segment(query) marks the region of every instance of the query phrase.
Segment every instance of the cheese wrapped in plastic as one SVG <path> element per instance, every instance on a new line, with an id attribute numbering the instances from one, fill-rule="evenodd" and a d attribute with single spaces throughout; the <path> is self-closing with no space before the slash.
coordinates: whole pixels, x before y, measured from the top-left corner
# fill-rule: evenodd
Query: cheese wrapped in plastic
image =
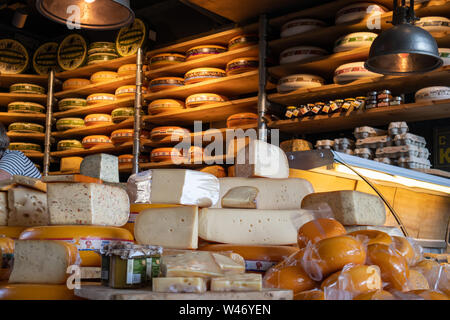
<path id="1" fill-rule="evenodd" d="M 262 291 L 262 274 L 257 274 L 249 273 L 247 274 L 242 274 L 228 275 L 224 277 L 219 277 L 211 279 L 211 291 L 220 292 L 227 292 L 258 291 Z"/>
<path id="2" fill-rule="evenodd" d="M 219 200 L 219 180 L 214 175 L 207 173 L 193 170 L 181 169 L 155 169 L 134 174 L 128 179 L 127 186 L 131 203 L 149 203 L 172 204 L 190 205 L 202 207 L 210 207 L 215 205 Z"/>

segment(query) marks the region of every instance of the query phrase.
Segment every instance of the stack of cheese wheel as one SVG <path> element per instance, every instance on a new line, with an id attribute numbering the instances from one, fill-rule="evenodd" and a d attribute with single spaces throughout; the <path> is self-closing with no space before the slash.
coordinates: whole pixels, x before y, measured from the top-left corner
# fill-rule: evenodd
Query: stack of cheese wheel
<path id="1" fill-rule="evenodd" d="M 59 66 L 62 70 L 67 71 L 74 70 L 82 66 L 86 63 L 88 54 L 88 49 L 86 40 L 80 35 L 76 33 L 74 33 L 65 37 L 58 47 L 57 52 L 57 61 Z"/>
<path id="2" fill-rule="evenodd" d="M 7 74 L 18 74 L 22 73 L 26 71 L 29 65 L 30 58 L 26 48 L 19 42 L 15 40 L 11 39 L 0 39 L 0 73 Z"/>
<path id="3" fill-rule="evenodd" d="M 111 133 L 111 141 L 116 145 L 125 143 L 129 142 L 133 142 L 134 129 L 120 129 L 118 130 L 116 130 Z"/>
<path id="4" fill-rule="evenodd" d="M 187 108 L 193 108 L 205 105 L 219 103 L 227 101 L 227 98 L 223 96 L 212 93 L 200 93 L 198 94 L 194 94 L 187 97 L 186 100 L 185 104 Z"/>
<path id="5" fill-rule="evenodd" d="M 65 80 L 62 85 L 63 92 L 64 91 L 75 90 L 81 88 L 82 88 L 91 84 L 91 82 L 89 79 L 77 78 L 73 78 L 71 79 Z"/>
<path id="6" fill-rule="evenodd" d="M 378 35 L 376 33 L 368 32 L 355 32 L 357 33 L 352 33 L 344 36 L 338 39 L 335 43 L 334 48 L 334 52 L 339 52 L 348 51 L 359 48 L 366 47 L 370 47 L 372 43 Z"/>
<path id="7" fill-rule="evenodd" d="M 185 158 L 183 157 L 182 153 L 179 149 L 170 147 L 164 147 L 160 148 L 156 148 L 151 151 L 150 158 L 151 162 L 166 162 L 170 161 L 176 163 L 184 162 Z"/>
<path id="8" fill-rule="evenodd" d="M 95 93 L 97 94 L 92 94 L 90 95 L 86 98 L 88 106 L 89 105 L 99 104 L 104 103 L 113 102 L 117 99 L 116 98 L 114 94 L 104 93 Z"/>
<path id="9" fill-rule="evenodd" d="M 87 136 L 83 138 L 82 142 L 83 148 L 88 149 L 98 147 L 113 147 L 113 146 L 112 142 L 109 137 L 102 135 L 90 135 L 92 136 Z"/>
<path id="10" fill-rule="evenodd" d="M 278 93 L 286 93 L 302 88 L 311 88 L 318 87 L 322 86 L 326 81 L 321 77 L 309 74 L 296 74 L 281 78 L 278 83 L 277 87 Z"/>
<path id="11" fill-rule="evenodd" d="M 449 65 L 450 63 L 450 48 L 439 48 L 439 54 L 443 61 L 443 66 Z"/>
<path id="12" fill-rule="evenodd" d="M 100 71 L 92 74 L 90 78 L 91 83 L 95 84 L 105 82 L 111 81 L 117 79 L 119 76 L 117 72 L 109 71 Z"/>
<path id="13" fill-rule="evenodd" d="M 32 102 L 27 102 L 15 101 L 17 102 L 12 102 L 8 104 L 8 112 L 13 113 L 41 113 L 39 114 L 45 113 L 45 107 L 40 104 Z"/>
<path id="14" fill-rule="evenodd" d="M 310 31 L 316 29 L 322 28 L 326 26 L 325 22 L 315 19 L 304 18 L 300 18 L 289 21 L 282 26 L 280 35 L 282 38 L 289 37 Z"/>
<path id="15" fill-rule="evenodd" d="M 257 45 L 259 40 L 258 35 L 254 34 L 242 34 L 244 35 L 240 35 L 236 36 L 229 40 L 228 45 L 228 50 L 230 51 L 240 49 L 246 47 Z"/>
<path id="16" fill-rule="evenodd" d="M 51 70 L 53 70 L 60 73 L 61 69 L 58 65 L 57 60 L 57 51 L 59 44 L 55 42 L 46 42 L 39 47 L 35 52 L 33 56 L 33 68 L 37 74 L 41 75 L 45 75 L 49 74 Z"/>
<path id="17" fill-rule="evenodd" d="M 184 86 L 184 79 L 179 77 L 159 77 L 161 78 L 156 78 L 151 80 L 149 86 L 149 90 L 153 92 L 156 92 L 164 90 L 176 88 Z"/>
<path id="18" fill-rule="evenodd" d="M 187 137 L 190 135 L 190 131 L 187 129 L 181 127 L 173 126 L 165 126 L 161 127 L 156 127 L 151 130 L 150 137 L 151 140 L 158 141 L 164 139 L 169 139 L 172 141 L 176 141 L 181 140 L 185 137 Z"/>
<path id="19" fill-rule="evenodd" d="M 25 152 L 40 152 L 42 151 L 42 147 L 38 144 L 31 143 L 15 142 L 11 142 L 8 148 L 8 149 L 13 150 L 15 150 Z"/>
<path id="20" fill-rule="evenodd" d="M 60 171 L 63 173 L 67 172 L 74 173 L 79 173 L 80 171 L 81 162 L 83 161 L 83 157 L 62 157 L 60 161 Z M 83 148 L 81 142 L 77 141 L 80 143 L 82 149 Z"/>
<path id="21" fill-rule="evenodd" d="M 244 73 L 247 72 L 257 70 L 258 68 L 259 59 L 256 57 L 244 57 L 242 58 L 238 58 L 231 61 L 227 63 L 226 68 L 226 72 L 227 76 Z"/>
<path id="22" fill-rule="evenodd" d="M 450 19 L 449 19 L 445 17 L 440 17 L 432 16 L 430 17 L 424 17 L 420 18 L 420 20 L 415 23 L 415 25 L 424 29 L 431 33 L 434 37 L 442 37 L 450 33 Z"/>
<path id="23" fill-rule="evenodd" d="M 280 55 L 280 64 L 285 64 L 297 62 L 308 59 L 327 55 L 327 51 L 318 47 L 310 46 L 298 46 L 296 47 L 289 48 L 283 51 Z"/>
<path id="24" fill-rule="evenodd" d="M 84 122 L 86 126 L 103 125 L 112 124 L 112 118 L 110 115 L 106 114 L 89 114 L 91 115 L 87 115 L 84 119 Z"/>
<path id="25" fill-rule="evenodd" d="M 88 54 L 88 65 L 96 64 L 115 59 L 119 57 L 117 53 L 115 48 L 115 44 L 111 42 L 95 42 L 90 44 Z"/>
<path id="26" fill-rule="evenodd" d="M 60 100 L 58 103 L 58 107 L 60 111 L 65 111 L 73 109 L 82 108 L 87 106 L 88 104 L 86 100 L 87 99 L 79 98 L 67 98 Z"/>
<path id="27" fill-rule="evenodd" d="M 227 128 L 238 128 L 244 126 L 249 126 L 256 127 L 258 123 L 258 115 L 254 113 L 240 113 L 229 116 L 227 119 Z"/>
<path id="28" fill-rule="evenodd" d="M 186 73 L 184 77 L 184 84 L 187 85 L 194 84 L 200 82 L 209 80 L 218 79 L 226 76 L 227 75 L 225 71 L 221 69 L 217 68 L 197 68 L 186 72 Z"/>
<path id="29" fill-rule="evenodd" d="M 349 63 L 342 65 L 335 70 L 333 79 L 335 84 L 343 84 L 364 78 L 378 77 L 383 75 L 368 71 L 364 66 L 364 61 L 359 62 L 355 62 Z"/>
<path id="30" fill-rule="evenodd" d="M 175 65 L 185 62 L 186 58 L 184 54 L 176 53 L 162 53 L 154 55 L 153 56 L 149 58 L 149 69 L 152 70 L 159 68 Z"/>
<path id="31" fill-rule="evenodd" d="M 79 140 L 60 140 L 57 145 L 57 151 L 65 151 L 72 150 L 70 151 L 77 150 L 83 150 L 84 148 L 82 144 Z"/>
<path id="32" fill-rule="evenodd" d="M 116 99 L 118 99 L 135 98 L 136 90 L 136 85 L 125 85 L 127 86 L 122 86 L 116 89 L 115 93 Z M 143 86 L 142 85 L 141 90 L 143 95 L 147 93 L 147 88 Z"/>
<path id="33" fill-rule="evenodd" d="M 127 119 L 134 116 L 134 108 L 132 107 L 122 107 L 124 108 L 120 108 L 114 109 L 111 113 L 112 120 L 114 123 L 118 123 Z"/>
<path id="34" fill-rule="evenodd" d="M 10 93 L 21 94 L 45 94 L 45 88 L 41 86 L 33 84 L 27 83 L 17 83 L 10 86 Z"/>
<path id="35" fill-rule="evenodd" d="M 151 102 L 148 106 L 148 113 L 151 115 L 163 114 L 168 113 L 179 111 L 184 109 L 186 105 L 182 101 L 174 99 L 159 99 Z"/>
<path id="36" fill-rule="evenodd" d="M 60 118 L 62 119 L 58 119 L 56 123 L 56 129 L 59 131 L 63 131 L 71 129 L 80 128 L 85 126 L 85 122 L 83 119 L 77 118 Z"/>
<path id="37" fill-rule="evenodd" d="M 386 8 L 375 3 L 365 2 L 359 2 L 347 6 L 341 9 L 337 12 L 335 21 L 336 25 L 343 24 L 348 22 L 361 20 L 368 17 L 377 17 L 384 13 L 388 11 Z"/>
<path id="38" fill-rule="evenodd" d="M 17 122 L 15 123 L 11 123 L 8 127 L 8 132 L 25 133 L 42 133 L 44 132 L 44 128 L 42 125 L 33 123 L 25 123 Z"/>
<path id="39" fill-rule="evenodd" d="M 203 46 L 198 46 L 191 48 L 186 51 L 186 61 L 189 61 L 209 56 L 220 54 L 227 51 L 227 48 L 223 46 L 217 45 L 201 45 Z"/>

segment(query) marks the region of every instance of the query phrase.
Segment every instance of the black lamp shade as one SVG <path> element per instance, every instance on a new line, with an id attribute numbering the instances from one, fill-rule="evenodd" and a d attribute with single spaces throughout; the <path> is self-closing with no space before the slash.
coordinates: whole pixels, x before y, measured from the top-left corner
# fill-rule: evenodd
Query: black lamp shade
<path id="1" fill-rule="evenodd" d="M 66 24 L 68 19 L 71 23 L 75 11 L 69 10 L 70 6 L 77 6 L 80 10 L 80 18 L 79 23 L 81 28 L 91 29 L 106 30 L 118 29 L 133 22 L 134 18 L 134 13 L 131 9 L 129 0 L 36 0 L 36 6 L 39 12 L 48 18 L 54 21 L 62 24 Z"/>
<path id="2" fill-rule="evenodd" d="M 410 24 L 405 23 L 396 25 L 380 34 L 373 42 L 370 49 L 369 57 L 365 64 L 366 69 L 373 72 L 389 75 L 403 75 L 428 72 L 438 68 L 443 64 L 443 60 L 439 56 L 438 47 L 434 38 L 425 30 Z"/>

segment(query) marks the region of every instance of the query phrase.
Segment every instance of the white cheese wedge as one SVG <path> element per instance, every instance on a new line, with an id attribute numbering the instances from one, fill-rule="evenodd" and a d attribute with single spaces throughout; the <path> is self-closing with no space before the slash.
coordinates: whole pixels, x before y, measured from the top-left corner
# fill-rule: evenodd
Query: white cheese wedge
<path id="1" fill-rule="evenodd" d="M 207 286 L 206 279 L 198 277 L 159 277 L 152 279 L 152 291 L 156 292 L 169 293 L 203 293 L 207 291 Z"/>
<path id="2" fill-rule="evenodd" d="M 92 177 L 100 179 L 107 182 L 119 183 L 119 178 L 118 157 L 112 155 L 106 154 L 101 153 L 85 157 L 81 163 L 80 168 L 80 173 L 83 175 Z"/>
<path id="3" fill-rule="evenodd" d="M 223 209 L 212 208 L 208 209 L 201 209 L 199 215 L 199 237 L 205 240 L 214 242 L 245 245 L 287 245 L 297 243 L 297 229 L 295 221 L 308 213 L 300 209 L 294 210 L 271 210 L 249 209 Z"/>
<path id="4" fill-rule="evenodd" d="M 88 183 L 53 183 L 48 185 L 47 191 L 50 221 L 50 225 L 86 225 L 115 226 L 119 227 L 125 225 L 128 221 L 130 210 L 130 205 L 127 193 L 122 187 L 102 184 Z"/>
<path id="5" fill-rule="evenodd" d="M 400 228 L 387 226 L 374 226 L 355 225 L 351 226 L 345 226 L 345 228 L 348 234 L 349 233 L 354 231 L 365 230 L 375 230 L 384 232 L 391 236 L 397 236 L 404 237 L 404 235 Z"/>
<path id="6" fill-rule="evenodd" d="M 386 218 L 386 212 L 384 204 L 380 198 L 374 195 L 356 191 L 335 191 L 331 192 L 326 192 L 309 194 L 302 200 L 302 209 L 323 210 L 331 210 L 334 216 L 334 218 L 344 225 L 376 225 L 380 226 L 384 225 Z"/>
<path id="7" fill-rule="evenodd" d="M 9 209 L 8 216 L 8 226 L 27 226 L 25 227 L 49 225 L 49 216 L 47 208 L 47 197 L 46 193 L 27 188 L 14 188 L 9 190 L 8 191 L 8 205 Z"/>
<path id="8" fill-rule="evenodd" d="M 135 222 L 134 233 L 136 240 L 139 244 L 154 245 L 161 246 L 165 248 L 180 249 L 197 249 L 198 245 L 198 207 L 192 206 L 185 206 L 181 207 L 155 208 L 143 210 L 137 217 Z"/>
<path id="9" fill-rule="evenodd" d="M 8 201 L 7 192 L 0 192 L 0 226 L 6 226 L 8 221 Z"/>
<path id="10" fill-rule="evenodd" d="M 257 188 L 249 186 L 240 186 L 231 189 L 223 196 L 221 201 L 222 207 L 229 208 L 241 208 L 256 209 L 256 198 L 259 192 Z"/>
<path id="11" fill-rule="evenodd" d="M 262 274 L 257 274 L 247 273 L 249 274 L 229 275 L 223 277 L 219 277 L 211 279 L 211 291 L 219 292 L 248 291 L 262 291 Z"/>
<path id="12" fill-rule="evenodd" d="M 223 207 L 225 196 L 231 189 L 242 186 L 255 187 L 259 191 L 256 197 L 256 209 L 263 209 L 285 210 L 296 209 L 300 209 L 302 200 L 305 196 L 314 192 L 313 187 L 309 181 L 297 178 L 279 179 L 249 178 L 228 177 L 219 179 L 220 187 L 220 197 L 222 200 L 215 207 L 219 208 Z M 244 208 L 248 203 L 243 194 L 235 193 L 228 195 L 226 200 L 227 204 L 233 202 L 235 206 L 241 205 L 240 208 Z"/>

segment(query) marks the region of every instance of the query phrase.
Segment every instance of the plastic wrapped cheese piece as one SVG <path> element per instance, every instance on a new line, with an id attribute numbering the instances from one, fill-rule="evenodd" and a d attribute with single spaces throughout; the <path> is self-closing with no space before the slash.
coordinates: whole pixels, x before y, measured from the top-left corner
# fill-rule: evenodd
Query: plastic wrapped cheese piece
<path id="1" fill-rule="evenodd" d="M 40 226 L 49 224 L 49 215 L 47 209 L 47 197 L 46 193 L 27 188 L 14 188 L 9 190 L 8 191 L 8 205 L 9 209 L 8 218 L 8 226 Z"/>
<path id="2" fill-rule="evenodd" d="M 131 203 L 150 203 L 173 204 L 190 205 L 202 207 L 207 207 L 214 206 L 219 200 L 219 180 L 214 175 L 207 173 L 193 170 L 181 169 L 155 169 L 134 174 L 128 179 L 127 186 Z"/>
<path id="3" fill-rule="evenodd" d="M 211 291 L 216 292 L 223 292 L 262 291 L 262 274 L 246 274 L 228 275 L 224 277 L 219 277 L 211 279 Z"/>
<path id="4" fill-rule="evenodd" d="M 195 277 L 160 277 L 152 279 L 152 292 L 173 293 L 202 293 L 206 292 L 207 288 L 207 282 L 205 278 Z"/>
<path id="5" fill-rule="evenodd" d="M 396 227 L 386 226 L 380 226 L 360 225 L 346 225 L 345 228 L 348 234 L 349 233 L 361 230 L 375 230 L 379 231 L 384 232 L 391 236 L 403 236 L 403 233 L 400 228 Z"/>

